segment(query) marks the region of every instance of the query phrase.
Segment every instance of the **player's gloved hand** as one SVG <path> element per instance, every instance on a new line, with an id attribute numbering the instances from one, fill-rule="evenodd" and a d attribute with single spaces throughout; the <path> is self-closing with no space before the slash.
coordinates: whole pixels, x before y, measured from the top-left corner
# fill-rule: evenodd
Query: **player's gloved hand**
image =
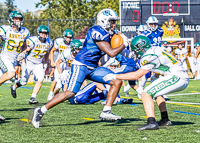
<path id="1" fill-rule="evenodd" d="M 110 73 L 111 74 L 107 74 L 107 75 L 103 77 L 103 80 L 106 82 L 107 81 L 116 79 L 116 74 Z"/>
<path id="2" fill-rule="evenodd" d="M 193 64 L 196 65 L 197 63 L 197 59 L 195 57 L 193 60 Z"/>
<path id="3" fill-rule="evenodd" d="M 129 40 L 128 39 L 124 34 L 120 33 L 120 35 L 123 39 L 123 42 L 126 48 L 129 44 Z"/>
<path id="4" fill-rule="evenodd" d="M 18 55 L 17 60 L 18 61 L 20 61 L 24 59 L 26 55 L 26 52 L 22 52 Z"/>
<path id="5" fill-rule="evenodd" d="M 46 63 L 42 66 L 44 67 L 44 71 L 46 71 L 47 67 L 47 63 Z"/>
<path id="6" fill-rule="evenodd" d="M 115 29 L 113 30 L 114 32 L 114 34 L 119 34 L 119 30 Z"/>

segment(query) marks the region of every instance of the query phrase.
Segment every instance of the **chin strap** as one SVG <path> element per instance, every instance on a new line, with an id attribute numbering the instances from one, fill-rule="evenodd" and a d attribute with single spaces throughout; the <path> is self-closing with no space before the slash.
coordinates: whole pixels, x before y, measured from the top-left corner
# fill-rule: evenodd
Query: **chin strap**
<path id="1" fill-rule="evenodd" d="M 46 42 L 46 38 L 39 37 L 39 40 Z"/>

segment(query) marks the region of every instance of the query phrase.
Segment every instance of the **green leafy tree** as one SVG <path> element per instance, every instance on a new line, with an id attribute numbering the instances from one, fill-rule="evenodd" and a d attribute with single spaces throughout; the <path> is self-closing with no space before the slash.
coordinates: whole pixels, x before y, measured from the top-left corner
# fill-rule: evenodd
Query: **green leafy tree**
<path id="1" fill-rule="evenodd" d="M 68 20 L 52 21 L 50 23 L 50 28 L 51 38 L 54 39 L 58 37 L 62 36 L 63 31 L 68 28 L 72 29 L 75 33 L 75 37 L 78 36 L 84 35 L 85 32 L 91 27 L 95 24 L 96 15 L 97 15 L 99 11 L 105 8 L 110 8 L 114 9 L 118 14 L 119 12 L 119 1 L 113 0 L 103 0 L 105 1 L 99 0 L 40 0 L 42 1 L 38 3 L 37 2 L 36 7 L 43 6 L 47 7 L 43 12 L 40 17 L 40 18 L 45 19 L 51 19 L 49 20 L 56 19 L 73 19 L 69 21 Z M 84 19 L 89 19 L 87 20 L 82 20 Z M 75 19 L 79 19 L 80 20 L 75 20 Z"/>

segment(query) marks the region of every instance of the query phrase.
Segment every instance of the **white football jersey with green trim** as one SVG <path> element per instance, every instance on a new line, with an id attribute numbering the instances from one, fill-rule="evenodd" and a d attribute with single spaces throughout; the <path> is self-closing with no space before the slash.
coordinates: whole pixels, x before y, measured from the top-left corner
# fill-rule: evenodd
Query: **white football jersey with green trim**
<path id="1" fill-rule="evenodd" d="M 177 49 L 175 50 L 175 54 L 178 55 L 178 59 L 181 59 L 182 62 L 184 62 L 187 54 L 188 53 L 186 48 L 182 48 L 184 49 Z"/>
<path id="2" fill-rule="evenodd" d="M 23 45 L 24 41 L 24 39 L 26 39 L 29 35 L 30 37 L 30 33 L 28 29 L 24 27 L 21 27 L 20 31 L 17 32 L 13 31 L 13 30 L 10 25 L 2 25 L 0 28 L 0 36 L 2 37 L 3 41 L 3 49 L 1 54 L 2 54 L 8 58 L 11 62 L 15 62 L 19 53 L 20 53 L 22 45 Z"/>
<path id="3" fill-rule="evenodd" d="M 72 63 L 74 59 L 71 54 L 71 49 L 67 49 L 63 51 L 60 55 L 61 59 L 65 64 L 65 68 L 66 70 L 70 70 L 71 68 L 71 63 Z"/>
<path id="4" fill-rule="evenodd" d="M 54 46 L 58 51 L 59 49 L 59 53 L 60 53 L 64 50 L 66 49 L 70 49 L 70 45 L 71 44 L 67 45 L 64 43 L 64 39 L 62 38 L 58 38 L 54 40 Z"/>
<path id="5" fill-rule="evenodd" d="M 50 38 L 46 38 L 48 39 L 43 43 L 39 40 L 37 36 L 32 36 L 28 38 L 27 37 L 26 42 L 27 46 L 31 48 L 31 51 L 29 51 L 28 56 L 25 58 L 29 61 L 30 61 L 35 64 L 39 64 L 43 62 L 42 61 L 48 50 L 50 50 L 53 45 L 52 40 Z"/>
<path id="6" fill-rule="evenodd" d="M 171 74 L 175 75 L 179 77 L 188 78 L 188 75 L 186 74 L 180 74 L 180 72 L 185 72 L 182 62 L 179 61 L 173 56 L 169 53 L 163 50 L 163 48 L 159 47 L 150 47 L 152 48 L 148 49 L 142 57 L 140 61 L 141 63 L 141 67 L 142 69 L 151 70 L 153 72 L 162 74 L 167 75 L 167 74 Z"/>

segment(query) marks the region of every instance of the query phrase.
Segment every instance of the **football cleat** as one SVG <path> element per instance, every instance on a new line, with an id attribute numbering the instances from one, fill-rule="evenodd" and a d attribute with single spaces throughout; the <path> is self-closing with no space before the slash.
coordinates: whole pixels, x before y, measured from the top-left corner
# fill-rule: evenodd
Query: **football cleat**
<path id="1" fill-rule="evenodd" d="M 5 121 L 5 118 L 4 117 L 0 115 L 0 121 Z"/>
<path id="2" fill-rule="evenodd" d="M 12 94 L 13 98 L 16 98 L 17 97 L 16 92 L 16 90 L 13 90 L 13 86 L 15 85 L 12 85 L 10 86 L 11 90 L 11 96 Z"/>
<path id="3" fill-rule="evenodd" d="M 161 119 L 158 123 L 159 126 L 172 126 L 173 125 L 171 121 L 169 120 L 165 121 L 167 120 L 163 120 Z"/>
<path id="4" fill-rule="evenodd" d="M 53 95 L 49 94 L 47 98 L 47 101 L 50 101 L 53 97 Z"/>
<path id="5" fill-rule="evenodd" d="M 41 118 L 42 118 L 44 114 L 42 113 L 39 107 L 37 108 L 36 109 L 35 107 L 34 112 L 32 120 L 32 123 L 35 128 L 39 128 Z"/>
<path id="6" fill-rule="evenodd" d="M 123 119 L 122 118 L 122 116 L 118 116 L 112 113 L 110 112 L 112 111 L 107 111 L 109 112 L 102 112 L 99 117 L 101 120 L 102 121 L 106 121 L 104 120 L 111 121 L 115 121 Z"/>
<path id="7" fill-rule="evenodd" d="M 37 104 L 38 102 L 39 101 L 35 100 L 35 98 L 31 97 L 30 101 L 29 99 L 29 104 Z"/>
<path id="8" fill-rule="evenodd" d="M 120 102 L 117 103 L 121 104 L 132 104 L 133 99 L 130 99 L 120 98 Z"/>
<path id="9" fill-rule="evenodd" d="M 155 130 L 159 129 L 159 127 L 157 123 L 153 124 L 148 124 L 142 127 L 136 129 L 139 131 L 144 130 Z"/>
<path id="10" fill-rule="evenodd" d="M 69 99 L 68 99 L 71 105 L 72 104 L 77 104 L 75 100 L 75 96 L 73 97 Z"/>

